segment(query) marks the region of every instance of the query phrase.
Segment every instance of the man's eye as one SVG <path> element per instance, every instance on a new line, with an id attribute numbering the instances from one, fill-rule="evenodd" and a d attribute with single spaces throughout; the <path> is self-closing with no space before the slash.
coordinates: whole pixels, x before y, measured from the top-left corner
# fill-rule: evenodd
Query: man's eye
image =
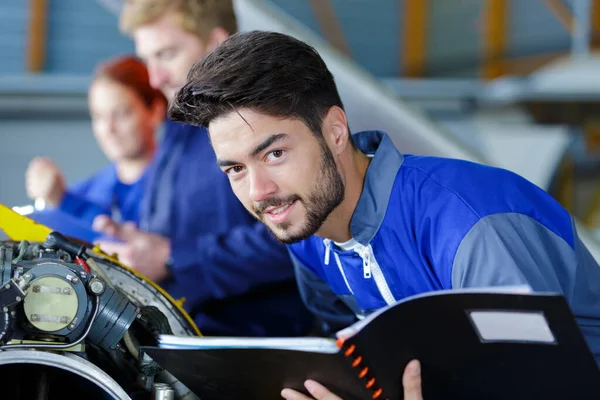
<path id="1" fill-rule="evenodd" d="M 266 157 L 268 161 L 272 161 L 280 158 L 283 156 L 284 152 L 283 150 L 274 150 L 267 154 L 267 157 Z"/>
<path id="2" fill-rule="evenodd" d="M 165 49 L 158 52 L 157 57 L 162 60 L 168 60 L 172 58 L 177 54 L 177 50 L 174 48 L 167 48 L 169 49 Z"/>
<path id="3" fill-rule="evenodd" d="M 243 171 L 243 167 L 241 166 L 235 166 L 230 168 L 229 168 L 224 172 L 229 175 L 234 175 L 238 174 Z"/>

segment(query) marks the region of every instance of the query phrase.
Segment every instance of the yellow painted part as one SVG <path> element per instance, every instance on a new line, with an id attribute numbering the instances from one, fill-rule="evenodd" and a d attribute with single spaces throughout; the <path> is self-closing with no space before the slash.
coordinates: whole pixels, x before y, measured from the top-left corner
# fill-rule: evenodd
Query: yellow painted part
<path id="1" fill-rule="evenodd" d="M 180 299 L 176 300 L 172 297 L 162 288 L 144 275 L 140 273 L 136 270 L 129 267 L 123 264 L 115 257 L 111 255 L 105 254 L 97 244 L 91 251 L 113 262 L 118 264 L 125 269 L 147 282 L 156 289 L 172 303 L 180 312 L 192 327 L 197 336 L 203 336 L 199 330 L 193 320 L 186 311 L 182 307 L 185 298 Z"/>
<path id="2" fill-rule="evenodd" d="M 0 204 L 0 230 L 4 231 L 11 240 L 17 241 L 26 240 L 30 242 L 45 242 L 46 238 L 53 230 L 48 227 L 38 223 L 27 217 L 19 214 L 4 205 Z M 177 300 L 173 299 L 167 292 L 154 282 L 139 272 L 123 264 L 117 258 L 104 253 L 97 244 L 92 251 L 97 254 L 102 256 L 107 259 L 118 264 L 133 274 L 147 282 L 156 289 L 172 303 L 188 322 L 198 336 L 202 336 L 194 321 L 182 307 L 185 298 Z"/>
<path id="3" fill-rule="evenodd" d="M 4 231 L 11 240 L 17 241 L 26 240 L 32 242 L 45 242 L 47 235 L 53 231 L 44 225 L 38 223 L 25 216 L 20 215 L 11 209 L 1 204 L 0 205 L 0 230 Z"/>
<path id="4" fill-rule="evenodd" d="M 424 72 L 427 53 L 427 49 L 428 17 L 430 5 L 430 0 L 404 0 L 402 14 L 402 43 L 400 64 L 401 68 L 400 74 L 404 76 L 413 77 L 421 77 Z"/>

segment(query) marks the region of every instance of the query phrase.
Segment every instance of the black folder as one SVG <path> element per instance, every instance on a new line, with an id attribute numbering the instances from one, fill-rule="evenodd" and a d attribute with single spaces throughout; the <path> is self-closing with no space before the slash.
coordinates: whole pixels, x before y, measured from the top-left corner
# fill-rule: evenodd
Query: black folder
<path id="1" fill-rule="evenodd" d="M 281 399 L 280 391 L 287 387 L 306 392 L 302 383 L 309 378 L 319 381 L 343 399 L 402 399 L 402 372 L 411 359 L 420 359 L 422 371 L 423 395 L 425 400 L 538 399 L 547 400 L 600 399 L 600 370 L 564 298 L 558 294 L 527 294 L 457 291 L 445 291 L 416 296 L 382 310 L 338 333 L 338 340 L 318 338 L 279 339 L 162 337 L 160 347 L 144 347 L 143 351 L 185 384 L 202 400 L 239 399 Z"/>

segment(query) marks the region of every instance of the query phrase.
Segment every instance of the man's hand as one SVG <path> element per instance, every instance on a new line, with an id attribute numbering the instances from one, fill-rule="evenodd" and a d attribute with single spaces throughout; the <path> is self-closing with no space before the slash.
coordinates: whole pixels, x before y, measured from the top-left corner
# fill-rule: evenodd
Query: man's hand
<path id="1" fill-rule="evenodd" d="M 95 218 L 93 225 L 93 229 L 106 235 L 117 237 L 126 243 L 119 243 L 106 240 L 101 240 L 97 242 L 101 250 L 108 254 L 116 254 L 121 262 L 127 266 L 133 268 L 154 281 L 160 281 L 164 279 L 169 275 L 166 266 L 167 261 L 170 255 L 170 241 L 166 238 L 159 235 L 149 233 L 138 230 L 134 224 L 129 222 L 123 224 L 119 224 L 113 221 L 107 216 L 102 215 Z"/>
<path id="2" fill-rule="evenodd" d="M 404 391 L 404 400 L 423 400 L 421 384 L 420 364 L 417 360 L 413 360 L 406 365 L 402 380 Z M 284 389 L 281 393 L 282 397 L 288 400 L 313 400 L 313 398 L 317 400 L 342 400 L 342 399 L 329 391 L 322 385 L 312 380 L 307 380 L 305 383 L 305 387 L 313 397 L 312 398 L 291 389 Z"/>
<path id="3" fill-rule="evenodd" d="M 55 207 L 59 205 L 65 193 L 66 187 L 64 178 L 58 166 L 49 158 L 37 157 L 31 161 L 26 172 L 26 191 L 28 196 L 32 199 L 40 198 Z"/>

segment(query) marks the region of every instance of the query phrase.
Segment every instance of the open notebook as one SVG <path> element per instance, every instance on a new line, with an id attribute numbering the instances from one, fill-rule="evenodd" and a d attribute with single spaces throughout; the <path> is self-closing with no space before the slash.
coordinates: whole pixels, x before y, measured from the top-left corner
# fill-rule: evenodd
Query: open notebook
<path id="1" fill-rule="evenodd" d="M 600 398 L 600 371 L 563 297 L 557 294 L 533 294 L 522 288 L 514 290 L 464 290 L 432 292 L 409 298 L 377 312 L 338 333 L 337 339 L 317 338 L 200 338 L 161 336 L 159 347 L 142 348 L 146 353 L 180 380 L 202 399 L 280 399 L 281 388 L 290 387 L 304 392 L 303 381 L 308 378 L 318 380 L 343 399 L 402 399 L 401 375 L 405 366 L 411 359 L 419 359 L 422 365 L 424 398 L 428 400 L 443 399 L 563 399 L 567 398 L 590 399 Z"/>

